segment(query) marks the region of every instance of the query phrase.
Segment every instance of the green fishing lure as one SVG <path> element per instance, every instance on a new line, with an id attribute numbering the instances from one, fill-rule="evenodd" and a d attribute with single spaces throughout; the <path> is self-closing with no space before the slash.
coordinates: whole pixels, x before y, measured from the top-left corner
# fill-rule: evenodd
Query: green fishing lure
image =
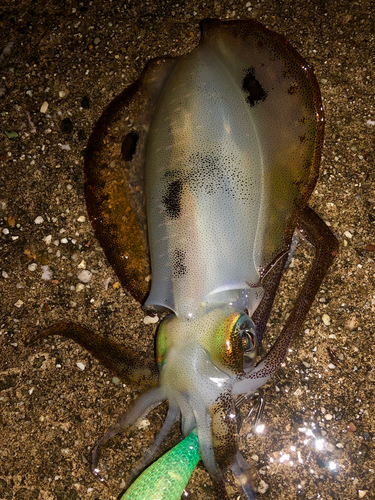
<path id="1" fill-rule="evenodd" d="M 198 436 L 193 432 L 168 452 L 161 457 L 143 472 L 124 494 L 120 500 L 179 500 L 188 481 L 200 459 Z"/>

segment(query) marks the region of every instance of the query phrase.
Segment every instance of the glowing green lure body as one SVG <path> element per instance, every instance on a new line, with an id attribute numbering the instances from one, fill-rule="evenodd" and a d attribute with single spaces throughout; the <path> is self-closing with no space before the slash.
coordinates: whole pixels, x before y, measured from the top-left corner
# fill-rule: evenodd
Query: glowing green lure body
<path id="1" fill-rule="evenodd" d="M 121 500 L 179 500 L 188 481 L 200 459 L 199 450 L 199 442 L 196 434 L 193 432 L 144 471 L 130 487 L 121 498 Z"/>

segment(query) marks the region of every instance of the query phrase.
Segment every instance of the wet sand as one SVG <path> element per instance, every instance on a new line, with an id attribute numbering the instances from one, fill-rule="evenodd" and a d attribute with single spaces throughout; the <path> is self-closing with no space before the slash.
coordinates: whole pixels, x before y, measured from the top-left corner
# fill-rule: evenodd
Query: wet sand
<path id="1" fill-rule="evenodd" d="M 0 429 L 0 499 L 115 499 L 123 491 L 128 474 L 163 423 L 165 407 L 157 409 L 129 437 L 119 436 L 105 449 L 101 465 L 109 486 L 108 490 L 90 475 L 88 462 L 94 441 L 121 415 L 138 392 L 120 383 L 74 342 L 56 337 L 27 348 L 26 343 L 36 331 L 61 319 L 81 323 L 146 352 L 153 348 L 152 325 L 145 326 L 140 305 L 122 290 L 99 245 L 88 220 L 83 193 L 83 153 L 92 128 L 108 103 L 139 75 L 148 59 L 168 54 L 179 55 L 189 52 L 199 41 L 199 21 L 207 17 L 234 19 L 253 18 L 285 36 L 314 67 L 321 89 L 326 119 L 326 131 L 320 178 L 310 204 L 331 227 L 340 242 L 340 253 L 331 269 L 306 320 L 303 336 L 294 343 L 285 365 L 267 385 L 263 433 L 251 437 L 251 423 L 246 420 L 241 431 L 241 447 L 252 468 L 260 499 L 375 499 L 374 349 L 375 277 L 374 91 L 375 37 L 371 2 L 268 1 L 184 3 L 104 2 L 21 2 L 0 6 L 2 34 L 0 64 L 0 214 L 1 218 Z M 312 251 L 302 244 L 280 288 L 265 344 L 270 343 L 281 327 L 311 260 Z M 187 497 L 196 500 L 216 498 L 207 471 L 199 464 L 187 488 Z M 93 273 L 89 283 L 81 285 L 77 275 L 85 269 Z M 238 490 L 230 484 L 233 499 L 239 498 Z"/>

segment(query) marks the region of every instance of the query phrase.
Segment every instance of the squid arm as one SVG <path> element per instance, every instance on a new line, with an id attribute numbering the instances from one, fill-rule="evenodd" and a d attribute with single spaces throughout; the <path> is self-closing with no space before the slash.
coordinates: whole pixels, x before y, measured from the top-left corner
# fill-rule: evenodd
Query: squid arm
<path id="1" fill-rule="evenodd" d="M 302 289 L 281 333 L 270 351 L 248 376 L 235 384 L 233 394 L 240 394 L 254 391 L 266 383 L 283 361 L 285 357 L 291 342 L 300 332 L 308 312 L 327 272 L 338 252 L 338 244 L 337 240 L 323 220 L 309 207 L 305 207 L 298 218 L 297 227 L 311 244 L 315 247 L 315 256 Z M 275 283 L 271 284 L 269 294 L 273 295 L 276 290 Z M 277 277 L 277 286 L 280 278 Z"/>
<path id="2" fill-rule="evenodd" d="M 62 336 L 73 340 L 92 354 L 100 363 L 126 383 L 136 387 L 145 388 L 153 387 L 157 385 L 159 380 L 159 373 L 154 358 L 142 359 L 139 354 L 135 351 L 101 335 L 79 324 L 63 322 L 59 322 L 40 332 L 32 338 L 28 345 L 33 344 L 39 340 L 55 335 Z"/>

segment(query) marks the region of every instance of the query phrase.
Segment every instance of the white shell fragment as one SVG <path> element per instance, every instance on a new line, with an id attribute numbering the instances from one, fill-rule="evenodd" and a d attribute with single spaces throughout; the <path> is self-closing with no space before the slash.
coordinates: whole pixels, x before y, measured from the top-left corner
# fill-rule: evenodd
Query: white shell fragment
<path id="1" fill-rule="evenodd" d="M 325 326 L 329 326 L 331 324 L 330 321 L 330 316 L 327 314 L 323 314 L 322 316 L 322 320 Z"/>
<path id="2" fill-rule="evenodd" d="M 155 316 L 148 316 L 144 317 L 143 322 L 146 324 L 154 324 L 158 322 L 159 321 L 159 317 L 157 315 Z"/>
<path id="3" fill-rule="evenodd" d="M 43 217 L 41 216 L 39 216 L 35 218 L 34 223 L 38 225 L 43 223 L 44 221 Z"/>
<path id="4" fill-rule="evenodd" d="M 48 265 L 42 265 L 41 267 L 43 272 L 41 278 L 44 280 L 51 280 L 52 278 L 52 272 L 49 267 Z"/>
<path id="5" fill-rule="evenodd" d="M 92 275 L 92 274 L 90 271 L 86 270 L 82 270 L 77 276 L 80 281 L 84 283 L 86 283 L 90 282 Z"/>
<path id="6" fill-rule="evenodd" d="M 44 114 L 47 112 L 48 108 L 49 105 L 47 101 L 44 101 L 42 105 L 41 104 L 40 112 Z"/>

